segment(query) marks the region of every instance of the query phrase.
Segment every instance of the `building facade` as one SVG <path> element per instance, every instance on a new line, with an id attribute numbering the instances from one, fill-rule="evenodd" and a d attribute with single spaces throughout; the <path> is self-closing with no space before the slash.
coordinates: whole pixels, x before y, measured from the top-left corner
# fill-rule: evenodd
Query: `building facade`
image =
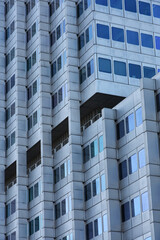
<path id="1" fill-rule="evenodd" d="M 160 240 L 160 205 L 158 199 L 160 189 L 159 136 L 160 86 L 160 77 L 158 73 L 160 68 L 160 1 L 138 0 L 84 0 L 80 1 L 58 0 L 49 1 L 43 0 L 0 0 L 0 7 L 0 184 L 0 240 L 24 240 L 28 239 L 65 240 L 101 239 L 106 240 Z"/>

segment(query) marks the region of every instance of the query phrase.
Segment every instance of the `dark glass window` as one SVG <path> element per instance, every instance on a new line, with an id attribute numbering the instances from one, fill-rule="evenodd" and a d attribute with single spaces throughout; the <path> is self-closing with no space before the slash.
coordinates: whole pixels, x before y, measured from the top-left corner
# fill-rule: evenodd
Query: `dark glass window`
<path id="1" fill-rule="evenodd" d="M 146 163 L 145 158 L 145 150 L 143 149 L 141 150 L 140 150 L 138 154 L 139 158 L 139 168 L 140 168 L 144 167 Z"/>
<path id="2" fill-rule="evenodd" d="M 13 200 L 11 203 L 11 214 L 15 213 L 16 209 L 16 200 Z"/>
<path id="3" fill-rule="evenodd" d="M 36 50 L 32 55 L 32 67 L 36 62 Z"/>
<path id="4" fill-rule="evenodd" d="M 89 145 L 83 149 L 83 163 L 87 163 L 85 162 L 89 161 L 90 157 L 89 152 Z"/>
<path id="5" fill-rule="evenodd" d="M 124 120 L 120 121 L 117 125 L 117 140 L 118 140 L 124 136 L 125 134 L 124 124 Z"/>
<path id="6" fill-rule="evenodd" d="M 140 197 L 139 196 L 131 200 L 131 205 L 132 213 L 132 217 L 134 217 L 140 214 L 141 213 L 140 202 Z"/>
<path id="7" fill-rule="evenodd" d="M 157 108 L 157 112 L 159 112 L 160 110 L 160 92 L 156 97 Z"/>
<path id="8" fill-rule="evenodd" d="M 61 170 L 61 179 L 65 178 L 67 176 L 67 172 L 66 163 L 65 163 L 63 164 L 62 164 L 60 168 Z"/>
<path id="9" fill-rule="evenodd" d="M 122 9 L 122 0 L 110 0 L 110 6 L 113 8 Z"/>
<path id="10" fill-rule="evenodd" d="M 152 78 L 155 74 L 155 68 L 151 68 L 151 67 L 144 66 L 143 69 L 144 73 L 144 77 L 147 78 Z"/>
<path id="11" fill-rule="evenodd" d="M 11 83 L 10 85 L 10 81 L 9 79 L 6 83 L 6 94 L 9 92 L 11 87 L 10 88 Z"/>
<path id="12" fill-rule="evenodd" d="M 29 235 L 32 235 L 34 232 L 34 221 L 33 220 L 29 222 Z"/>
<path id="13" fill-rule="evenodd" d="M 129 174 L 131 174 L 137 171 L 137 154 L 132 155 L 131 158 L 130 156 L 128 160 L 129 166 Z"/>
<path id="14" fill-rule="evenodd" d="M 107 6 L 108 5 L 108 1 L 106 0 L 96 0 L 96 4 L 103 5 L 103 6 Z"/>
<path id="15" fill-rule="evenodd" d="M 94 220 L 94 229 L 95 237 L 101 234 L 102 234 L 102 222 L 101 218 L 97 218 L 99 219 Z"/>
<path id="16" fill-rule="evenodd" d="M 66 213 L 66 199 L 65 199 L 61 202 L 62 210 L 62 215 L 65 215 Z"/>
<path id="17" fill-rule="evenodd" d="M 127 43 L 135 45 L 139 45 L 139 39 L 138 32 L 127 30 Z"/>
<path id="18" fill-rule="evenodd" d="M 90 25 L 86 30 L 85 34 L 86 38 L 86 43 L 88 43 L 92 38 L 92 25 Z"/>
<path id="19" fill-rule="evenodd" d="M 84 66 L 80 71 L 80 84 L 82 84 L 86 79 L 86 67 Z"/>
<path id="20" fill-rule="evenodd" d="M 153 16 L 157 18 L 160 18 L 160 5 L 157 5 L 153 4 Z"/>
<path id="21" fill-rule="evenodd" d="M 130 62 L 129 67 L 129 76 L 133 78 L 137 78 L 140 79 L 141 77 L 141 66 L 140 65 L 132 64 Z"/>
<path id="22" fill-rule="evenodd" d="M 128 133 L 132 131 L 135 127 L 134 117 L 134 113 L 130 114 L 127 118 L 126 116 L 126 132 Z"/>
<path id="23" fill-rule="evenodd" d="M 52 16 L 52 15 L 55 11 L 55 7 L 54 2 L 53 0 L 50 5 L 50 16 Z"/>
<path id="24" fill-rule="evenodd" d="M 143 212 L 148 210 L 149 208 L 149 203 L 148 196 L 148 192 L 146 192 L 142 194 L 142 210 Z"/>
<path id="25" fill-rule="evenodd" d="M 52 97 L 52 108 L 55 108 L 56 107 L 58 102 L 57 99 L 57 93 L 55 93 Z"/>
<path id="26" fill-rule="evenodd" d="M 11 236 L 10 240 L 16 240 L 16 232 L 13 232 L 11 235 Z"/>
<path id="27" fill-rule="evenodd" d="M 60 216 L 60 203 L 59 203 L 55 205 L 55 219 L 58 219 Z"/>
<path id="28" fill-rule="evenodd" d="M 15 73 L 11 78 L 11 89 L 15 84 Z"/>
<path id="29" fill-rule="evenodd" d="M 32 117 L 31 115 L 28 119 L 28 132 L 32 127 Z"/>
<path id="30" fill-rule="evenodd" d="M 60 56 L 57 60 L 57 70 L 59 71 L 62 67 L 62 56 Z"/>
<path id="31" fill-rule="evenodd" d="M 56 0 L 56 10 L 59 8 L 60 4 L 60 0 Z"/>
<path id="32" fill-rule="evenodd" d="M 29 201 L 32 201 L 33 199 L 33 187 L 29 188 Z"/>
<path id="33" fill-rule="evenodd" d="M 39 225 L 39 216 L 35 218 L 35 232 L 39 231 L 40 226 Z"/>
<path id="34" fill-rule="evenodd" d="M 126 63 L 118 61 L 114 61 L 114 72 L 116 75 L 125 76 L 126 76 Z"/>
<path id="35" fill-rule="evenodd" d="M 122 218 L 122 222 L 124 222 L 130 219 L 130 215 L 129 202 L 127 202 L 121 206 Z"/>
<path id="36" fill-rule="evenodd" d="M 37 82 L 36 80 L 33 84 L 33 94 L 34 96 L 37 92 Z"/>
<path id="37" fill-rule="evenodd" d="M 33 125 L 34 127 L 37 123 L 37 111 L 33 113 Z"/>
<path id="38" fill-rule="evenodd" d="M 83 46 L 84 48 L 85 43 L 84 38 L 84 33 L 83 33 L 79 36 L 78 41 L 79 51 Z"/>
<path id="39" fill-rule="evenodd" d="M 83 1 L 81 1 L 77 6 L 77 18 L 78 18 L 82 15 L 83 11 Z"/>
<path id="40" fill-rule="evenodd" d="M 14 102 L 11 106 L 11 118 L 15 113 L 15 104 Z"/>
<path id="41" fill-rule="evenodd" d="M 84 9 L 86 10 L 91 4 L 91 0 L 84 0 Z"/>
<path id="42" fill-rule="evenodd" d="M 59 104 L 63 99 L 63 94 L 62 89 L 61 87 L 58 91 L 58 98 Z"/>
<path id="43" fill-rule="evenodd" d="M 137 127 L 142 124 L 142 108 L 141 107 L 137 109 L 136 112 L 136 125 Z"/>
<path id="44" fill-rule="evenodd" d="M 94 65 L 93 58 L 91 61 L 87 63 L 87 77 L 90 77 L 94 72 Z"/>
<path id="45" fill-rule="evenodd" d="M 90 145 L 91 154 L 91 158 L 95 157 L 98 153 L 98 143 L 97 139 L 93 141 Z"/>
<path id="46" fill-rule="evenodd" d="M 86 225 L 86 240 L 89 240 L 93 238 L 93 223 L 92 222 Z"/>
<path id="47" fill-rule="evenodd" d="M 54 182 L 56 185 L 57 181 L 58 183 L 60 179 L 59 172 L 59 168 L 58 168 L 54 170 Z"/>
<path id="48" fill-rule="evenodd" d="M 128 0 L 130 1 L 126 0 L 125 1 L 125 10 L 128 11 L 133 12 L 137 12 L 136 7 L 136 0 Z"/>
<path id="49" fill-rule="evenodd" d="M 57 40 L 60 38 L 62 33 L 61 32 L 61 25 L 59 25 L 56 30 L 57 36 Z"/>
<path id="50" fill-rule="evenodd" d="M 32 26 L 32 38 L 36 33 L 36 24 L 35 22 Z"/>
<path id="51" fill-rule="evenodd" d="M 101 38 L 108 39 L 109 39 L 109 26 L 108 26 L 101 24 L 97 24 L 97 36 Z"/>
<path id="52" fill-rule="evenodd" d="M 139 13 L 144 15 L 151 16 L 151 14 L 150 3 L 146 3 L 146 2 L 139 1 Z"/>
<path id="53" fill-rule="evenodd" d="M 159 50 L 160 50 L 160 37 L 156 36 L 155 37 L 156 49 Z"/>
<path id="54" fill-rule="evenodd" d="M 52 63 L 54 64 L 51 65 L 51 77 L 53 77 L 56 73 L 56 61 Z"/>
<path id="55" fill-rule="evenodd" d="M 84 188 L 85 201 L 89 201 L 87 200 L 91 199 L 91 183 L 87 184 Z"/>
<path id="56" fill-rule="evenodd" d="M 99 64 L 99 70 L 100 72 L 111 73 L 111 60 L 102 58 L 98 58 Z"/>
<path id="57" fill-rule="evenodd" d="M 119 176 L 120 180 L 125 179 L 123 178 L 127 177 L 127 161 L 125 160 L 119 164 Z"/>
<path id="58" fill-rule="evenodd" d="M 120 28 L 112 27 L 112 39 L 115 41 L 124 42 L 124 30 Z"/>
<path id="59" fill-rule="evenodd" d="M 93 197 L 99 194 L 100 192 L 100 181 L 98 177 L 97 179 L 93 180 L 92 185 L 93 193 Z"/>
<path id="60" fill-rule="evenodd" d="M 56 35 L 55 31 L 53 31 L 50 36 L 50 46 L 52 46 L 56 41 Z"/>
<path id="61" fill-rule="evenodd" d="M 28 72 L 31 68 L 31 58 L 30 56 L 27 60 L 27 70 Z"/>
<path id="62" fill-rule="evenodd" d="M 10 206 L 11 208 L 10 202 L 7 206 L 6 204 L 6 217 L 7 219 L 10 215 Z"/>
<path id="63" fill-rule="evenodd" d="M 39 194 L 39 186 L 38 181 L 34 186 L 34 198 L 36 198 Z"/>
<path id="64" fill-rule="evenodd" d="M 150 48 L 153 48 L 153 36 L 148 34 L 141 33 L 141 36 L 142 46 Z"/>
<path id="65" fill-rule="evenodd" d="M 11 135 L 11 147 L 15 142 L 15 133 L 14 131 Z"/>

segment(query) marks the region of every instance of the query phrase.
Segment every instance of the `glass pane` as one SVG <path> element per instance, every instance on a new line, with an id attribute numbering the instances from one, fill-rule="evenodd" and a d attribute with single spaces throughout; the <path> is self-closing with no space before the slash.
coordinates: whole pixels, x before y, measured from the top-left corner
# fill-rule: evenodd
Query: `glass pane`
<path id="1" fill-rule="evenodd" d="M 112 28 L 112 39 L 115 41 L 124 42 L 124 30 L 119 28 L 113 27 Z"/>
<path id="2" fill-rule="evenodd" d="M 16 210 L 16 200 L 13 200 L 11 203 L 11 214 L 13 214 Z"/>
<path id="3" fill-rule="evenodd" d="M 84 9 L 86 10 L 91 4 L 91 0 L 84 0 Z"/>
<path id="4" fill-rule="evenodd" d="M 111 73 L 111 60 L 102 58 L 98 58 L 99 62 L 99 70 L 100 72 Z"/>
<path id="5" fill-rule="evenodd" d="M 108 224 L 107 215 L 106 213 L 103 217 L 103 230 L 104 232 L 108 231 Z"/>
<path id="6" fill-rule="evenodd" d="M 127 43 L 137 45 L 139 45 L 139 39 L 138 32 L 127 30 Z"/>
<path id="7" fill-rule="evenodd" d="M 132 155 L 131 158 L 130 156 L 128 160 L 129 164 L 129 174 L 131 174 L 135 172 L 136 170 L 137 172 L 137 154 Z"/>
<path id="8" fill-rule="evenodd" d="M 57 66 L 58 72 L 62 67 L 62 62 L 61 55 L 57 60 Z"/>
<path id="9" fill-rule="evenodd" d="M 16 240 L 16 232 L 13 232 L 11 235 L 11 240 Z"/>
<path id="10" fill-rule="evenodd" d="M 126 221 L 130 219 L 130 215 L 129 202 L 127 202 L 121 206 L 122 218 L 122 222 Z"/>
<path id="11" fill-rule="evenodd" d="M 126 0 L 125 1 L 125 10 L 128 11 L 133 12 L 137 12 L 136 7 L 136 0 L 128 0 L 130 1 Z"/>
<path id="12" fill-rule="evenodd" d="M 119 164 L 119 176 L 120 180 L 125 179 L 123 178 L 127 177 L 127 161 L 126 160 L 122 162 Z"/>
<path id="13" fill-rule="evenodd" d="M 95 157 L 98 153 L 98 143 L 97 138 L 96 140 L 92 142 L 90 146 L 91 150 L 91 158 Z"/>
<path id="14" fill-rule="evenodd" d="M 126 63 L 117 61 L 114 61 L 114 72 L 116 75 L 125 76 L 126 76 Z"/>
<path id="15" fill-rule="evenodd" d="M 32 201 L 33 199 L 33 187 L 29 188 L 29 201 Z"/>
<path id="16" fill-rule="evenodd" d="M 110 6 L 113 8 L 122 9 L 122 0 L 110 0 Z"/>
<path id="17" fill-rule="evenodd" d="M 144 165 L 145 167 L 146 162 L 145 161 L 145 150 L 143 149 L 141 150 L 140 150 L 138 154 L 139 154 L 139 166 L 141 169 Z"/>
<path id="18" fill-rule="evenodd" d="M 15 104 L 14 102 L 11 106 L 11 118 L 15 113 Z"/>
<path id="19" fill-rule="evenodd" d="M 160 5 L 157 5 L 153 4 L 153 16 L 157 18 L 160 18 Z"/>
<path id="20" fill-rule="evenodd" d="M 94 228 L 95 236 L 97 236 L 101 234 L 102 234 L 102 223 L 101 218 L 99 218 L 95 220 L 94 223 Z"/>
<path id="21" fill-rule="evenodd" d="M 80 71 L 80 84 L 84 82 L 86 79 L 86 67 L 83 67 Z"/>
<path id="22" fill-rule="evenodd" d="M 142 46 L 150 48 L 153 48 L 153 36 L 148 34 L 141 33 L 141 38 Z"/>
<path id="23" fill-rule="evenodd" d="M 33 126 L 37 124 L 37 111 L 33 113 Z"/>
<path id="24" fill-rule="evenodd" d="M 58 102 L 57 97 L 57 93 L 55 93 L 52 97 L 52 108 L 55 108 L 57 106 Z"/>
<path id="25" fill-rule="evenodd" d="M 32 38 L 36 33 L 36 24 L 35 22 L 32 26 Z"/>
<path id="26" fill-rule="evenodd" d="M 140 14 L 147 15 L 147 16 L 151 16 L 150 4 L 145 2 L 139 1 L 139 10 Z"/>
<path id="27" fill-rule="evenodd" d="M 96 4 L 103 5 L 103 6 L 107 6 L 108 4 L 107 0 L 96 0 Z"/>
<path id="28" fill-rule="evenodd" d="M 142 109 L 140 106 L 140 108 L 136 110 L 136 125 L 137 127 L 142 124 Z"/>
<path id="29" fill-rule="evenodd" d="M 10 216 L 11 212 L 11 206 L 10 202 L 7 206 L 6 204 L 6 217 L 8 218 Z"/>
<path id="30" fill-rule="evenodd" d="M 102 152 L 103 150 L 103 135 L 99 137 L 99 152 Z"/>
<path id="31" fill-rule="evenodd" d="M 77 6 L 77 18 L 81 16 L 83 12 L 83 1 L 81 1 Z"/>
<path id="32" fill-rule="evenodd" d="M 155 74 L 155 68 L 148 67 L 144 66 L 143 69 L 144 73 L 144 77 L 147 78 L 152 78 Z"/>
<path id="33" fill-rule="evenodd" d="M 34 224 L 33 220 L 29 222 L 29 235 L 32 235 L 34 232 Z"/>
<path id="34" fill-rule="evenodd" d="M 11 135 L 11 147 L 15 142 L 15 133 L 14 131 Z"/>
<path id="35" fill-rule="evenodd" d="M 54 170 L 54 181 L 55 185 L 60 179 L 59 178 L 59 168 L 58 168 Z"/>
<path id="36" fill-rule="evenodd" d="M 59 203 L 55 205 L 55 219 L 58 219 L 60 216 L 60 203 Z"/>
<path id="37" fill-rule="evenodd" d="M 146 192 L 142 194 L 142 210 L 143 212 L 148 210 L 149 208 L 149 203 L 148 196 L 148 192 Z"/>
<path id="38" fill-rule="evenodd" d="M 94 66 L 93 59 L 87 64 L 87 77 L 89 77 L 93 74 L 94 70 Z"/>
<path id="39" fill-rule="evenodd" d="M 33 95 L 35 95 L 37 91 L 37 82 L 36 80 L 33 84 Z"/>
<path id="40" fill-rule="evenodd" d="M 15 73 L 11 78 L 11 89 L 15 84 Z"/>
<path id="41" fill-rule="evenodd" d="M 32 67 L 36 62 L 36 53 L 35 51 L 32 55 Z"/>
<path id="42" fill-rule="evenodd" d="M 65 199 L 61 202 L 62 210 L 62 215 L 65 215 L 66 213 L 66 199 Z"/>
<path id="43" fill-rule="evenodd" d="M 141 77 L 141 66 L 139 65 L 133 64 L 129 64 L 129 76 L 133 78 L 137 78 L 140 79 Z"/>
<path id="44" fill-rule="evenodd" d="M 39 216 L 35 218 L 35 232 L 39 231 Z"/>
<path id="45" fill-rule="evenodd" d="M 93 238 L 93 223 L 92 222 L 86 225 L 86 240 L 89 240 Z"/>
<path id="46" fill-rule="evenodd" d="M 84 48 L 85 43 L 84 38 L 84 33 L 80 35 L 78 39 L 78 41 L 79 51 L 83 46 Z"/>
<path id="47" fill-rule="evenodd" d="M 160 37 L 159 36 L 155 36 L 156 49 L 159 50 L 160 50 Z"/>
<path id="48" fill-rule="evenodd" d="M 90 24 L 89 28 L 86 29 L 86 43 L 88 43 L 92 38 L 92 26 Z"/>
<path id="49" fill-rule="evenodd" d="M 71 171 L 70 166 L 70 160 L 68 160 L 68 175 L 69 175 Z"/>
<path id="50" fill-rule="evenodd" d="M 90 159 L 89 150 L 89 144 L 87 147 L 83 149 L 83 163 L 85 163 Z"/>
<path id="51" fill-rule="evenodd" d="M 61 87 L 58 91 L 58 98 L 59 104 L 63 99 L 62 89 Z"/>
<path id="52" fill-rule="evenodd" d="M 87 200 L 91 199 L 91 183 L 87 184 L 84 188 L 85 200 L 85 201 L 89 201 Z"/>
<path id="53" fill-rule="evenodd" d="M 134 217 L 141 213 L 140 202 L 140 197 L 139 196 L 131 200 L 131 205 L 132 213 L 132 217 Z"/>
<path id="54" fill-rule="evenodd" d="M 100 181 L 98 177 L 97 179 L 93 180 L 92 184 L 93 192 L 93 196 L 95 196 L 99 194 L 100 192 Z"/>
<path id="55" fill-rule="evenodd" d="M 135 126 L 134 117 L 134 113 L 130 114 L 127 118 L 126 116 L 126 132 L 128 133 L 132 131 L 133 129 L 134 131 Z"/>
<path id="56" fill-rule="evenodd" d="M 62 164 L 61 167 L 61 179 L 65 178 L 65 164 Z"/>
<path id="57" fill-rule="evenodd" d="M 124 124 L 124 120 L 123 120 L 117 124 L 117 140 L 118 140 L 124 136 L 125 134 Z"/>
<path id="58" fill-rule="evenodd" d="M 156 97 L 157 111 L 158 113 L 160 110 L 160 95 L 159 93 Z"/>
<path id="59" fill-rule="evenodd" d="M 104 25 L 100 24 L 97 24 L 97 36 L 101 38 L 108 39 L 109 39 L 109 26 Z"/>
<path id="60" fill-rule="evenodd" d="M 106 187 L 105 178 L 105 174 L 101 175 L 101 190 L 102 192 L 105 191 Z"/>
<path id="61" fill-rule="evenodd" d="M 39 195 L 39 191 L 38 184 L 37 182 L 34 186 L 34 198 L 35 198 Z"/>

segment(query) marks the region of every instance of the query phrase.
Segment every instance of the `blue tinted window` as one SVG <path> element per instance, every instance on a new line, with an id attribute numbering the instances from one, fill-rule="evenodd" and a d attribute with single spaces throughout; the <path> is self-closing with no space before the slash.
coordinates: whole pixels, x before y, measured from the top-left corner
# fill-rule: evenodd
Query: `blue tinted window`
<path id="1" fill-rule="evenodd" d="M 122 222 L 126 221 L 130 219 L 130 211 L 129 202 L 127 202 L 121 206 L 122 220 Z"/>
<path id="2" fill-rule="evenodd" d="M 137 45 L 139 45 L 139 41 L 138 32 L 127 30 L 127 43 Z"/>
<path id="3" fill-rule="evenodd" d="M 122 9 L 122 0 L 110 0 L 110 6 L 113 8 Z"/>
<path id="4" fill-rule="evenodd" d="M 125 179 L 123 178 L 127 177 L 127 161 L 126 160 L 122 162 L 119 164 L 119 176 L 120 180 Z"/>
<path id="5" fill-rule="evenodd" d="M 101 38 L 108 39 L 109 39 L 109 26 L 104 25 L 100 24 L 97 24 L 97 36 Z"/>
<path id="6" fill-rule="evenodd" d="M 117 125 L 117 140 L 118 140 L 124 136 L 125 134 L 124 124 L 124 120 L 120 121 Z"/>
<path id="7" fill-rule="evenodd" d="M 152 35 L 141 33 L 141 36 L 142 46 L 150 48 L 153 48 L 153 39 Z"/>
<path id="8" fill-rule="evenodd" d="M 96 4 L 107 6 L 108 4 L 107 0 L 96 0 Z"/>
<path id="9" fill-rule="evenodd" d="M 83 11 L 83 1 L 81 1 L 77 6 L 77 18 L 78 18 L 82 15 Z"/>
<path id="10" fill-rule="evenodd" d="M 142 124 L 142 108 L 141 107 L 137 109 L 136 112 L 136 125 L 137 127 Z"/>
<path id="11" fill-rule="evenodd" d="M 133 155 L 131 157 L 130 156 L 128 160 L 129 166 L 129 174 L 131 174 L 137 171 L 137 155 L 135 154 Z"/>
<path id="12" fill-rule="evenodd" d="M 113 27 L 112 28 L 112 39 L 116 41 L 123 42 L 124 42 L 124 30 L 119 28 Z"/>
<path id="13" fill-rule="evenodd" d="M 87 77 L 90 77 L 94 72 L 94 65 L 93 58 L 87 65 Z"/>
<path id="14" fill-rule="evenodd" d="M 126 132 L 128 133 L 132 131 L 135 127 L 134 118 L 134 114 L 133 113 L 131 114 L 127 117 L 126 118 Z"/>
<path id="15" fill-rule="evenodd" d="M 160 50 L 160 37 L 156 36 L 155 35 L 156 48 L 156 49 Z"/>
<path id="16" fill-rule="evenodd" d="M 160 6 L 158 5 L 153 4 L 153 16 L 157 18 L 160 18 Z"/>
<path id="17" fill-rule="evenodd" d="M 132 215 L 132 217 L 134 217 L 141 213 L 140 202 L 140 197 L 139 196 L 131 200 Z"/>
<path id="18" fill-rule="evenodd" d="M 99 60 L 99 70 L 100 72 L 111 73 L 111 60 L 102 58 L 97 59 Z"/>
<path id="19" fill-rule="evenodd" d="M 139 168 L 140 168 L 144 167 L 146 163 L 145 162 L 145 150 L 143 149 L 141 150 L 140 150 L 138 154 L 139 158 Z"/>
<path id="20" fill-rule="evenodd" d="M 140 79 L 141 77 L 141 66 L 139 65 L 133 64 L 129 64 L 129 76 L 133 78 L 137 78 Z"/>
<path id="21" fill-rule="evenodd" d="M 116 75 L 125 76 L 126 76 L 126 63 L 118 61 L 114 61 L 114 72 Z"/>
<path id="22" fill-rule="evenodd" d="M 145 2 L 139 1 L 139 13 L 144 15 L 151 16 L 150 4 Z"/>
<path id="23" fill-rule="evenodd" d="M 133 12 L 137 12 L 136 7 L 136 0 L 125 0 L 125 10 L 128 11 Z"/>
<path id="24" fill-rule="evenodd" d="M 146 192 L 142 194 L 142 210 L 143 212 L 148 210 L 149 208 L 148 194 L 148 192 Z"/>
<path id="25" fill-rule="evenodd" d="M 144 66 L 143 69 L 144 73 L 144 77 L 147 78 L 152 78 L 155 74 L 155 68 L 152 68 Z"/>
<path id="26" fill-rule="evenodd" d="M 85 43 L 84 38 L 84 33 L 80 35 L 78 39 L 78 41 L 79 51 L 83 46 L 84 48 Z"/>

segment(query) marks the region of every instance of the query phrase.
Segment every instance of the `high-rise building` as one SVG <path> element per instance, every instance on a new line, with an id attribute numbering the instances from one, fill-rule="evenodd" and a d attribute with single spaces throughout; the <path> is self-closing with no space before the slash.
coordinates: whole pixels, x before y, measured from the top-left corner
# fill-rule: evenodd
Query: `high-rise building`
<path id="1" fill-rule="evenodd" d="M 33 240 L 37 239 L 50 240 L 160 240 L 160 206 L 159 202 L 160 188 L 159 124 L 160 114 L 160 77 L 158 73 L 160 69 L 160 2 L 156 0 L 83 0 L 79 1 L 61 0 L 0 0 L 0 240 Z"/>

